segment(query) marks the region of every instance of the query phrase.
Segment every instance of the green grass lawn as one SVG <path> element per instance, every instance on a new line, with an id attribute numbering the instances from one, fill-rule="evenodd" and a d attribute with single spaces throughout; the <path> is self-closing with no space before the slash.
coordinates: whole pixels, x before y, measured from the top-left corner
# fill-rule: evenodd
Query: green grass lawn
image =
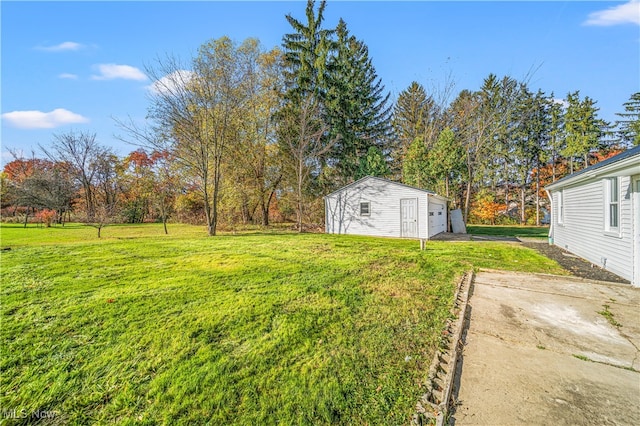
<path id="1" fill-rule="evenodd" d="M 0 406 L 3 411 L 56 412 L 52 423 L 195 424 L 407 424 L 418 397 L 425 391 L 421 386 L 451 307 L 456 279 L 468 268 L 481 267 L 538 272 L 561 273 L 560 266 L 530 250 L 513 244 L 429 242 L 423 252 L 416 241 L 316 234 L 270 233 L 247 233 L 206 237 L 203 227 L 172 225 L 168 236 L 163 235 L 161 225 L 113 226 L 103 229 L 103 239 L 97 240 L 94 229 L 76 225 L 59 228 L 26 228 L 5 224 L 0 227 L 2 246 L 12 248 L 1 253 L 0 328 Z"/>
<path id="2" fill-rule="evenodd" d="M 548 238 L 549 230 L 549 226 L 508 226 L 498 225 L 494 226 L 486 225 L 467 225 L 467 232 L 470 234 L 480 235 L 501 236 L 525 237 Z"/>

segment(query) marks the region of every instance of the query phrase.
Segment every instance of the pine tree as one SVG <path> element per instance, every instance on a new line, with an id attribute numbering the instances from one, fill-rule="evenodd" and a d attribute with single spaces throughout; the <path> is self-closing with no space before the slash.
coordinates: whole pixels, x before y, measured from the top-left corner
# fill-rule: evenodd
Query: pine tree
<path id="1" fill-rule="evenodd" d="M 604 121 L 597 118 L 597 112 L 599 109 L 595 107 L 596 102 L 587 96 L 584 100 L 580 101 L 579 90 L 567 95 L 568 106 L 565 115 L 566 147 L 562 154 L 570 159 L 571 173 L 574 171 L 573 163 L 576 157 L 581 157 L 584 162 L 584 167 L 589 166 L 588 157 L 591 150 L 598 148 L 603 129 L 607 125 Z"/>
<path id="2" fill-rule="evenodd" d="M 549 98 L 549 117 L 550 121 L 549 138 L 547 150 L 552 171 L 552 182 L 557 181 L 557 162 L 562 158 L 562 153 L 566 147 L 565 133 L 564 128 L 564 109 L 561 102 L 554 99 L 553 92 Z"/>
<path id="3" fill-rule="evenodd" d="M 371 146 L 368 150 L 367 155 L 360 158 L 358 171 L 354 179 L 359 179 L 366 176 L 383 177 L 387 177 L 390 173 L 389 166 L 382 152 L 376 146 Z"/>
<path id="4" fill-rule="evenodd" d="M 623 143 L 635 145 L 640 145 L 640 92 L 633 93 L 629 100 L 623 104 L 625 112 L 615 114 L 622 118 L 616 122 L 618 141 Z"/>
<path id="5" fill-rule="evenodd" d="M 417 137 L 410 145 L 403 163 L 403 174 L 402 179 L 405 184 L 425 189 L 428 187 L 431 181 L 428 171 L 429 164 L 428 155 L 428 151 L 426 145 L 421 137 Z"/>
<path id="6" fill-rule="evenodd" d="M 451 194 L 451 185 L 455 182 L 459 182 L 464 170 L 464 151 L 451 128 L 446 127 L 439 135 L 434 145 L 428 154 L 427 170 L 431 176 L 431 180 L 436 185 L 432 189 L 444 194 L 448 198 Z"/>
<path id="7" fill-rule="evenodd" d="M 409 87 L 400 93 L 394 108 L 393 117 L 393 126 L 399 144 L 398 149 L 400 153 L 400 157 L 403 157 L 411 143 L 418 137 L 424 135 L 428 118 L 429 112 L 433 105 L 434 101 L 427 95 L 423 86 L 414 81 Z"/>
<path id="8" fill-rule="evenodd" d="M 361 159 L 366 157 L 371 147 L 377 147 L 382 154 L 386 154 L 391 127 L 390 122 L 390 107 L 387 106 L 389 95 L 384 93 L 385 88 L 377 75 L 365 44 L 349 33 L 345 22 L 341 19 L 335 31 L 337 38 L 337 50 L 330 63 L 328 78 L 329 88 L 326 98 L 326 112 L 332 138 L 337 141 L 331 153 L 330 163 L 335 167 L 342 184 L 354 180 L 357 176 Z"/>
<path id="9" fill-rule="evenodd" d="M 321 1 L 316 14 L 314 0 L 308 0 L 306 8 L 307 24 L 303 23 L 288 14 L 286 18 L 294 32 L 283 36 L 283 49 L 285 57 L 285 77 L 287 88 L 286 99 L 291 102 L 300 103 L 305 96 L 312 95 L 322 99 L 326 90 L 326 83 L 327 67 L 334 45 L 331 39 L 333 31 L 321 27 L 323 21 L 326 4 L 325 0 Z"/>
<path id="10" fill-rule="evenodd" d="M 285 17 L 295 32 L 284 35 L 283 42 L 285 69 L 285 86 L 284 103 L 276 115 L 278 123 L 278 144 L 282 153 L 283 166 L 286 171 L 284 185 L 295 189 L 294 196 L 297 209 L 298 228 L 301 233 L 306 197 L 316 185 L 323 168 L 323 160 L 335 140 L 329 137 L 325 104 L 330 57 L 335 48 L 335 43 L 331 38 L 334 31 L 321 28 L 326 1 L 321 1 L 316 13 L 314 0 L 308 0 L 306 10 L 307 23 L 303 23 L 289 15 Z"/>

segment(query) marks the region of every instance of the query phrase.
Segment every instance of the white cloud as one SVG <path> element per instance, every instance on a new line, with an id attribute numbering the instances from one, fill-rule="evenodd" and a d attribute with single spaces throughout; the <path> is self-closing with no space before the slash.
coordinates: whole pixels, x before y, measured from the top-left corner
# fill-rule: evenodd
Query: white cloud
<path id="1" fill-rule="evenodd" d="M 87 123 L 89 119 L 65 109 L 59 108 L 49 112 L 33 111 L 14 111 L 2 114 L 2 118 L 13 126 L 18 128 L 29 129 L 35 129 L 54 128 L 68 124 Z"/>
<path id="2" fill-rule="evenodd" d="M 74 80 L 79 78 L 78 77 L 76 74 L 67 73 L 63 73 L 58 75 L 58 77 L 61 79 L 70 79 Z"/>
<path id="3" fill-rule="evenodd" d="M 564 108 L 566 109 L 569 105 L 569 104 L 566 100 L 557 98 L 553 98 L 553 102 L 560 105 Z"/>
<path id="4" fill-rule="evenodd" d="M 167 75 L 147 86 L 147 89 L 154 94 L 169 94 L 175 92 L 178 87 L 186 85 L 191 79 L 193 75 L 193 71 L 183 70 L 177 70 L 172 73 Z"/>
<path id="5" fill-rule="evenodd" d="M 80 50 L 85 47 L 84 45 L 76 42 L 67 41 L 57 45 L 49 46 L 39 46 L 35 49 L 51 52 L 74 51 Z"/>
<path id="6" fill-rule="evenodd" d="M 584 23 L 585 25 L 600 26 L 610 26 L 624 24 L 631 24 L 640 25 L 640 0 L 631 0 L 627 3 L 612 7 L 605 10 L 597 11 L 590 14 L 588 18 Z"/>
<path id="7" fill-rule="evenodd" d="M 98 70 L 100 74 L 90 77 L 94 80 L 103 80 L 124 79 L 142 81 L 147 80 L 146 76 L 142 71 L 135 67 L 127 65 L 109 64 L 99 64 L 95 66 Z"/>

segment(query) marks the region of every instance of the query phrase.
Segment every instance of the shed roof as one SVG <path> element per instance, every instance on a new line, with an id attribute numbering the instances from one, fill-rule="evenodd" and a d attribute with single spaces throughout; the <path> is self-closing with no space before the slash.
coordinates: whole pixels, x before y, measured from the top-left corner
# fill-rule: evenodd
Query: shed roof
<path id="1" fill-rule="evenodd" d="M 547 186 L 547 189 L 555 189 L 587 178 L 595 177 L 596 174 L 605 173 L 620 166 L 623 167 L 629 165 L 640 170 L 640 144 L 603 161 L 567 176 Z M 636 174 L 635 170 L 630 174 Z M 637 159 L 637 163 L 633 161 Z"/>
<path id="2" fill-rule="evenodd" d="M 375 180 L 390 184 L 415 190 L 428 194 L 433 195 L 437 195 L 435 192 L 415 187 L 410 186 L 402 183 L 392 181 L 387 179 L 371 176 L 366 176 L 362 178 L 347 185 L 336 190 L 331 193 L 326 195 L 324 198 L 329 197 L 350 187 L 354 186 L 366 180 Z"/>

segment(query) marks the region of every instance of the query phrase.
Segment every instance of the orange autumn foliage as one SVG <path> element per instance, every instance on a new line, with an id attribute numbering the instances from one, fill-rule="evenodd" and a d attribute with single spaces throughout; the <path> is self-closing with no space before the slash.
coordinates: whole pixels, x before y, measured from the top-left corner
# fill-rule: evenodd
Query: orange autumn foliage
<path id="1" fill-rule="evenodd" d="M 498 216 L 507 212 L 504 203 L 497 203 L 492 195 L 487 194 L 483 195 L 479 195 L 472 208 L 470 214 L 483 222 L 488 222 L 493 225 L 494 225 Z"/>

